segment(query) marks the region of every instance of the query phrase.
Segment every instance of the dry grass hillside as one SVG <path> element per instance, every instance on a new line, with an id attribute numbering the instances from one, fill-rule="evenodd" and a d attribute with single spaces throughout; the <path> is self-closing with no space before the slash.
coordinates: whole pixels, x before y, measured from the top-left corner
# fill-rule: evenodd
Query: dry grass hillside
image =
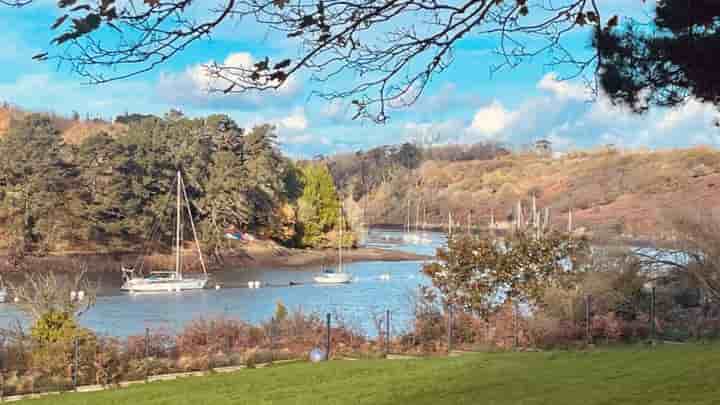
<path id="1" fill-rule="evenodd" d="M 574 153 L 558 158 L 544 158 L 534 155 L 509 155 L 494 160 L 455 162 L 426 161 L 417 170 L 402 174 L 377 189 L 367 201 L 367 210 L 372 222 L 401 224 L 406 221 L 409 201 L 411 222 L 418 216 L 429 224 L 443 224 L 447 221 L 448 211 L 452 211 L 455 221 L 462 223 L 487 224 L 492 212 L 498 220 L 508 220 L 518 200 L 522 200 L 525 207 L 530 207 L 531 195 L 537 196 L 538 207 L 549 207 L 554 226 L 567 226 L 568 209 L 573 209 L 575 224 L 596 232 L 607 232 L 635 237 L 659 237 L 664 214 L 676 209 L 712 210 L 720 205 L 720 151 L 705 147 L 691 149 L 648 152 L 633 152 L 603 151 Z"/>
<path id="2" fill-rule="evenodd" d="M 114 124 L 101 120 L 75 120 L 53 114 L 49 114 L 56 128 L 60 130 L 66 143 L 73 144 L 79 144 L 84 139 L 93 134 L 104 132 L 112 136 L 120 135 L 127 127 L 122 124 Z M 31 112 L 9 105 L 2 105 L 0 108 L 0 136 L 3 136 L 9 129 L 12 121 L 21 119 Z"/>

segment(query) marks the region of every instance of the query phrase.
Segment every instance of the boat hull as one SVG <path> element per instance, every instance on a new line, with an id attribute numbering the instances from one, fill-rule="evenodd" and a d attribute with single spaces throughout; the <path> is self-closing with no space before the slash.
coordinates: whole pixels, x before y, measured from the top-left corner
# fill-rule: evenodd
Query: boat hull
<path id="1" fill-rule="evenodd" d="M 333 274 L 325 274 L 319 275 L 314 277 L 314 281 L 319 284 L 344 284 L 352 282 L 352 275 L 348 273 L 335 273 Z"/>
<path id="2" fill-rule="evenodd" d="M 133 279 L 129 280 L 122 285 L 121 290 L 133 292 L 175 292 L 179 291 L 204 289 L 207 283 L 208 279 L 199 279 L 187 278 L 189 279 L 175 280 L 160 280 L 138 279 Z"/>

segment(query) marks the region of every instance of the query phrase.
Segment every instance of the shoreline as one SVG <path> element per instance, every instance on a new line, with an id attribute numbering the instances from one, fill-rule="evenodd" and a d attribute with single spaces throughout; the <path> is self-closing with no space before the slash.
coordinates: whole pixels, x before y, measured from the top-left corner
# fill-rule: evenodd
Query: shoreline
<path id="1" fill-rule="evenodd" d="M 335 265 L 338 261 L 338 253 L 336 249 L 295 249 L 283 247 L 272 241 L 258 241 L 244 244 L 240 250 L 223 253 L 221 260 L 212 261 L 208 266 L 210 274 L 214 271 L 275 268 L 297 268 Z M 135 263 L 139 255 L 134 252 L 77 252 L 51 253 L 43 257 L 30 256 L 26 258 L 24 263 L 30 271 L 46 271 L 71 272 L 80 269 L 81 265 L 85 265 L 88 273 L 120 273 L 120 265 Z M 403 251 L 364 247 L 360 247 L 343 251 L 343 262 L 348 263 L 366 261 L 385 261 L 390 262 L 431 260 L 433 256 L 422 255 Z M 173 254 L 154 254 L 146 257 L 146 263 L 159 267 L 166 267 L 175 260 Z M 0 257 L 0 274 L 20 273 L 24 270 L 18 270 L 9 265 L 7 255 L 3 254 Z M 197 255 L 187 249 L 184 255 L 186 263 L 195 263 L 199 266 Z"/>

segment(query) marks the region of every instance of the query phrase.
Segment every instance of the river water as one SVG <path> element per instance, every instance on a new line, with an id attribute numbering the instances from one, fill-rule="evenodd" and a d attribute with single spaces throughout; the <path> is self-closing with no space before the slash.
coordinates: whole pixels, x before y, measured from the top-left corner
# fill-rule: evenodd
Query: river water
<path id="1" fill-rule="evenodd" d="M 325 286 L 314 284 L 311 278 L 321 270 L 317 266 L 304 268 L 232 269 L 213 273 L 213 284 L 219 284 L 222 288 L 177 293 L 143 294 L 128 294 L 120 291 L 118 281 L 101 281 L 96 305 L 79 319 L 83 325 L 99 333 L 120 337 L 141 334 L 148 328 L 170 332 L 178 331 L 190 320 L 204 318 L 225 317 L 254 323 L 270 319 L 278 302 L 282 302 L 288 309 L 320 314 L 331 313 L 371 335 L 375 334 L 373 318 L 391 310 L 394 329 L 398 331 L 408 326 L 412 315 L 412 303 L 420 285 L 429 285 L 429 280 L 420 272 L 423 262 L 374 262 L 347 263 L 344 268 L 355 276 L 354 282 L 344 285 Z M 401 232 L 387 230 L 371 229 L 365 242 L 365 246 L 400 250 L 429 255 L 445 243 L 445 236 L 439 233 L 427 233 L 425 243 L 406 243 Z M 5 327 L 23 317 L 12 304 L 0 304 L 0 327 Z M 260 281 L 265 287 L 254 289 L 247 288 L 248 281 Z M 290 282 L 301 284 L 289 286 Z"/>

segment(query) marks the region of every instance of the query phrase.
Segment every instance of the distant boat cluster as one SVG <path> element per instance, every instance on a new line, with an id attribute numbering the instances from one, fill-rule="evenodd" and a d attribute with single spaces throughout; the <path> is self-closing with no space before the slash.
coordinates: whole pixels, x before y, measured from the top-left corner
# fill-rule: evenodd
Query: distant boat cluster
<path id="1" fill-rule="evenodd" d="M 415 232 L 413 233 L 407 233 L 403 235 L 403 241 L 407 243 L 419 245 L 428 245 L 432 243 L 432 240 L 427 233 L 421 233 Z"/>

